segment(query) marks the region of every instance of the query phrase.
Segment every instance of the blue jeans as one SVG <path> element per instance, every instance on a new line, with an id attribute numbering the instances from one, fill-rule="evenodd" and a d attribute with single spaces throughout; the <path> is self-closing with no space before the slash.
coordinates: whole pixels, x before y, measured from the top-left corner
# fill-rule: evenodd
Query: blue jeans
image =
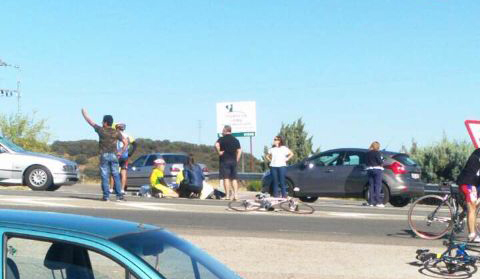
<path id="1" fill-rule="evenodd" d="M 373 205 L 382 204 L 383 204 L 383 195 L 381 194 L 382 188 L 382 176 L 383 170 L 379 169 L 368 169 L 367 172 L 369 180 L 369 195 L 370 199 L 369 199 L 368 203 Z"/>
<path id="2" fill-rule="evenodd" d="M 109 180 L 110 176 L 113 176 L 115 192 L 118 198 L 122 198 L 120 177 L 119 172 L 119 163 L 116 154 L 112 153 L 102 153 L 100 156 L 100 168 L 101 184 L 103 195 L 103 199 L 108 199 L 110 194 L 109 189 Z"/>
<path id="3" fill-rule="evenodd" d="M 285 179 L 286 173 L 286 167 L 271 167 L 271 171 L 273 183 L 273 187 L 272 191 L 274 197 L 278 197 L 278 190 L 280 187 L 281 191 L 282 197 L 286 198 L 287 196 L 287 192 Z"/>

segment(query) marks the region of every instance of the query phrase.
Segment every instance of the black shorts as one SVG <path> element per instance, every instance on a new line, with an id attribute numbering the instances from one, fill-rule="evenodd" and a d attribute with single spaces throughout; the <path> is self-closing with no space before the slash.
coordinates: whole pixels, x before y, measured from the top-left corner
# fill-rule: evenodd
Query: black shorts
<path id="1" fill-rule="evenodd" d="M 235 162 L 221 162 L 220 165 L 219 171 L 219 175 L 220 179 L 237 179 L 237 163 Z"/>
<path id="2" fill-rule="evenodd" d="M 119 165 L 121 169 L 127 169 L 128 167 L 128 158 L 124 159 L 119 159 Z"/>

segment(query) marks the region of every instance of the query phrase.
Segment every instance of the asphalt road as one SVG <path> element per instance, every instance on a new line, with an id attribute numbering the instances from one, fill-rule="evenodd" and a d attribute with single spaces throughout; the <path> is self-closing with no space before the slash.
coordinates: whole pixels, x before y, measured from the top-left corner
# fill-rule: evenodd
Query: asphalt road
<path id="1" fill-rule="evenodd" d="M 193 242 L 225 263 L 245 278 L 319 278 L 425 278 L 418 271 L 418 267 L 411 266 L 417 248 L 429 247 L 438 251 L 442 250 L 441 241 L 427 241 L 413 237 L 408 228 L 406 217 L 408 208 L 374 208 L 361 206 L 361 201 L 338 199 L 321 199 L 312 205 L 316 208 L 315 214 L 303 216 L 280 211 L 272 212 L 255 212 L 243 213 L 227 210 L 227 201 L 216 200 L 161 199 L 127 196 L 128 202 L 100 202 L 100 187 L 96 185 L 76 185 L 69 187 L 63 187 L 55 192 L 41 192 L 10 190 L 6 187 L 0 191 L 0 202 L 3 208 L 14 208 L 36 210 L 43 210 L 113 218 L 153 224 L 170 230 Z M 248 197 L 254 194 L 246 192 L 243 196 Z"/>

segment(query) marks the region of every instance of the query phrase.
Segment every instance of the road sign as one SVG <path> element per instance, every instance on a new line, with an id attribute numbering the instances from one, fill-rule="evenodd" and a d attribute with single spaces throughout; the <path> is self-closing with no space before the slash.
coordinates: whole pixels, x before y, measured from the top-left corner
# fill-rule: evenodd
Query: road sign
<path id="1" fill-rule="evenodd" d="M 479 148 L 480 144 L 480 120 L 466 120 L 465 123 L 467 130 L 473 143 L 475 147 L 475 148 Z"/>
<path id="2" fill-rule="evenodd" d="M 217 134 L 220 136 L 225 125 L 228 125 L 232 127 L 232 135 L 239 137 L 251 137 L 255 136 L 256 130 L 256 103 L 253 101 L 247 101 L 245 102 L 227 102 L 217 103 L 216 107 L 217 115 Z"/>

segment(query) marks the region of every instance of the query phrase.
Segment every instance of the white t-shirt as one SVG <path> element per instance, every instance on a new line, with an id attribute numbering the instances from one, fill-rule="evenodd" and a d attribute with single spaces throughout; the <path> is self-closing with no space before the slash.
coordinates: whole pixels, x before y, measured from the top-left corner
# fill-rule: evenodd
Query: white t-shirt
<path id="1" fill-rule="evenodd" d="M 269 149 L 268 154 L 270 154 L 272 159 L 271 158 L 270 166 L 273 167 L 282 167 L 286 166 L 287 158 L 290 153 L 290 152 L 289 148 L 285 146 L 280 146 L 282 147 L 273 147 Z"/>

